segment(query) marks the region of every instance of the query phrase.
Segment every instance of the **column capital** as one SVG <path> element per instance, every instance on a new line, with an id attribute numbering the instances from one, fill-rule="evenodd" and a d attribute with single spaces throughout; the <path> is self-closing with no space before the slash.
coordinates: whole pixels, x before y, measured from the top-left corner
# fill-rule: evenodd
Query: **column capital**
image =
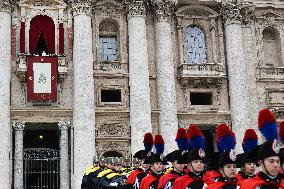
<path id="1" fill-rule="evenodd" d="M 25 124 L 26 123 L 22 122 L 13 121 L 13 126 L 14 130 L 19 131 L 23 131 L 25 126 Z"/>
<path id="2" fill-rule="evenodd" d="M 13 9 L 13 5 L 8 1 L 10 0 L 1 0 L 0 3 L 0 12 L 8 12 L 10 14 L 11 13 Z"/>
<path id="3" fill-rule="evenodd" d="M 178 4 L 177 3 L 177 0 L 151 0 L 151 5 L 153 9 L 155 15 L 155 19 L 157 22 L 166 21 L 170 21 L 172 16 L 174 13 L 174 5 Z"/>
<path id="4" fill-rule="evenodd" d="M 126 7 L 126 9 L 128 13 L 128 18 L 139 16 L 146 17 L 146 7 L 148 4 L 146 0 L 123 0 L 122 2 Z"/>
<path id="5" fill-rule="evenodd" d="M 73 16 L 74 17 L 78 15 L 86 15 L 91 16 L 92 12 L 92 6 L 91 2 L 90 2 L 86 0 L 87 1 L 75 2 L 77 3 L 72 3 L 71 8 L 71 9 Z"/>
<path id="6" fill-rule="evenodd" d="M 222 3 L 222 6 L 220 11 L 223 18 L 225 22 L 225 25 L 234 24 L 247 24 L 250 22 L 254 15 L 254 11 L 255 7 L 252 2 L 246 1 L 231 0 Z"/>
<path id="7" fill-rule="evenodd" d="M 61 131 L 64 130 L 69 130 L 67 129 L 71 126 L 71 122 L 69 121 L 61 121 L 58 123 L 58 127 Z"/>

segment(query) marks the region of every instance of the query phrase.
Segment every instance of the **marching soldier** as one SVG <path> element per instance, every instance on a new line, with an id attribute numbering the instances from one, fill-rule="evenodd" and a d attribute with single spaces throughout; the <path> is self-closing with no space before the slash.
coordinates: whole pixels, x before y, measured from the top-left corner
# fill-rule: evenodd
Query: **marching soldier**
<path id="1" fill-rule="evenodd" d="M 183 170 L 185 166 L 185 165 L 183 162 L 182 164 L 178 163 L 178 161 L 182 155 L 182 153 L 188 150 L 188 140 L 186 134 L 186 130 L 183 128 L 179 128 L 177 132 L 176 138 L 176 142 L 179 148 L 179 150 L 176 150 L 168 154 L 165 158 L 167 161 L 171 162 L 172 166 L 172 168 L 167 170 L 164 175 L 160 178 L 158 185 L 158 189 L 164 189 L 162 188 L 168 189 L 172 189 L 173 184 L 176 179 L 184 174 Z"/>
<path id="2" fill-rule="evenodd" d="M 270 110 L 264 109 L 259 112 L 258 123 L 258 127 L 263 136 L 265 137 L 266 141 L 260 146 L 258 154 L 259 163 L 261 167 L 261 171 L 253 178 L 245 180 L 241 186 L 241 189 L 273 189 L 284 188 L 284 184 L 281 179 L 281 175 L 279 174 L 280 164 L 279 152 L 280 148 L 277 141 L 278 137 L 277 130 L 276 119 Z"/>
<path id="3" fill-rule="evenodd" d="M 220 154 L 218 160 L 218 167 L 219 172 L 222 176 L 217 178 L 215 182 L 210 184 L 207 188 L 208 189 L 236 189 L 240 187 L 237 185 L 236 170 L 236 163 L 237 165 L 236 156 L 234 150 L 236 143 L 235 135 L 226 124 L 220 124 L 217 128 L 216 132 L 217 144 Z"/>
<path id="4" fill-rule="evenodd" d="M 204 136 L 197 126 L 195 125 L 191 125 L 188 129 L 188 134 L 189 142 L 191 149 L 188 153 L 184 154 L 183 158 L 179 160 L 181 161 L 185 161 L 181 163 L 186 163 L 187 165 L 188 170 L 186 174 L 176 179 L 174 183 L 173 189 L 183 189 L 188 188 L 201 189 L 206 188 L 207 184 L 207 182 L 204 178 L 205 158 L 205 154 L 204 150 L 205 146 L 205 140 Z"/>
<path id="5" fill-rule="evenodd" d="M 163 171 L 165 162 L 163 160 L 164 145 L 164 141 L 161 135 L 156 135 L 155 138 L 154 143 L 156 151 L 156 153 L 146 159 L 144 163 L 146 162 L 152 164 L 151 169 L 151 173 L 150 171 L 149 175 L 142 179 L 140 186 L 141 189 L 157 189 L 159 180 L 162 175 L 163 175 Z"/>
<path id="6" fill-rule="evenodd" d="M 252 178 L 255 176 L 256 167 L 258 159 L 257 158 L 258 149 L 256 148 L 258 144 L 258 138 L 256 133 L 254 129 L 247 129 L 245 133 L 242 145 L 244 152 L 243 154 L 239 154 L 239 159 L 237 158 L 239 162 L 240 163 L 238 163 L 241 169 L 237 175 L 237 183 L 239 186 L 242 185 L 243 181 L 247 179 Z"/>
<path id="7" fill-rule="evenodd" d="M 140 184 L 142 179 L 147 176 L 150 171 L 149 166 L 149 164 L 145 163 L 145 161 L 147 158 L 147 157 L 152 155 L 153 153 L 151 152 L 153 145 L 153 137 L 151 133 L 146 133 L 144 136 L 144 141 L 143 141 L 145 149 L 139 151 L 134 154 L 133 158 L 136 158 L 140 160 L 140 166 L 132 171 L 128 177 L 127 181 L 127 185 L 129 189 L 134 188 L 134 189 L 138 189 L 140 188 Z"/>

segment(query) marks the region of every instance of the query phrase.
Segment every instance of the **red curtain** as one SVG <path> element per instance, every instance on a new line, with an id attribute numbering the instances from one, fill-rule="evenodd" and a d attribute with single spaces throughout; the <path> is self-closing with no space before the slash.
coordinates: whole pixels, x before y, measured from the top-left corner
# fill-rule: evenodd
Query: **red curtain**
<path id="1" fill-rule="evenodd" d="M 25 22 L 21 22 L 20 35 L 20 53 L 25 53 Z"/>
<path id="2" fill-rule="evenodd" d="M 64 30 L 63 23 L 60 23 L 59 26 L 59 54 L 64 54 Z"/>
<path id="3" fill-rule="evenodd" d="M 43 32 L 43 33 L 48 50 L 49 53 L 51 54 L 55 54 L 55 26 L 52 19 L 50 17 L 41 15 L 37 15 L 39 16 L 34 17 L 31 22 L 30 24 L 29 41 L 29 49 L 30 53 L 33 53 L 36 48 L 38 40 L 40 36 L 40 33 Z"/>

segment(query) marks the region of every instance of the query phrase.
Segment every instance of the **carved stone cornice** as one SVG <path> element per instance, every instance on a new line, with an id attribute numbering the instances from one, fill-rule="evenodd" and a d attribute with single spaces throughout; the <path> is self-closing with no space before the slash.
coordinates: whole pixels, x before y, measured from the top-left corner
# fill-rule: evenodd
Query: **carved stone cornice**
<path id="1" fill-rule="evenodd" d="M 71 11 L 72 9 L 73 16 L 81 15 L 84 14 L 82 15 L 87 15 L 91 16 L 92 12 L 92 4 L 90 2 L 87 1 L 83 2 L 73 3 L 72 6 Z"/>
<path id="2" fill-rule="evenodd" d="M 231 1 L 223 2 L 222 4 L 221 11 L 220 9 L 221 15 L 222 15 L 225 22 L 225 25 L 234 24 L 248 24 L 254 16 L 254 11 L 255 7 L 254 7 L 253 3 L 245 1 L 239 2 L 241 1 L 235 0 L 229 0 Z"/>
<path id="3" fill-rule="evenodd" d="M 19 131 L 23 131 L 25 126 L 25 123 L 23 122 L 19 122 L 15 121 L 14 120 L 13 125 L 14 130 Z"/>
<path id="4" fill-rule="evenodd" d="M 58 128 L 61 130 L 69 130 L 67 129 L 71 126 L 71 122 L 69 121 L 60 121 L 58 124 Z"/>
<path id="5" fill-rule="evenodd" d="M 159 22 L 164 21 L 170 21 L 171 18 L 174 13 L 174 5 L 178 4 L 177 3 L 177 0 L 151 0 L 151 5 L 153 10 L 155 14 L 155 20 Z"/>
<path id="6" fill-rule="evenodd" d="M 13 10 L 13 5 L 8 1 L 10 0 L 1 0 L 0 3 L 0 12 L 6 12 L 10 14 Z"/>
<path id="7" fill-rule="evenodd" d="M 146 9 L 147 5 L 148 5 L 146 0 L 123 0 L 122 3 L 123 4 L 127 7 L 126 8 L 128 14 L 128 18 L 139 16 L 146 17 Z"/>

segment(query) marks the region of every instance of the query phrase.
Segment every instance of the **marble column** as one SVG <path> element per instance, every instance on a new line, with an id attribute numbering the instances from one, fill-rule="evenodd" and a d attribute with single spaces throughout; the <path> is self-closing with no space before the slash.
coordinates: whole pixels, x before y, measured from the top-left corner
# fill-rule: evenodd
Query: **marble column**
<path id="1" fill-rule="evenodd" d="M 95 154 L 95 115 L 94 88 L 93 65 L 92 26 L 91 4 L 87 1 L 76 3 L 72 4 L 74 31 L 73 62 L 74 75 L 73 94 L 73 113 L 74 141 L 74 161 L 72 180 L 72 188 L 79 189 L 83 175 L 87 166 L 92 163 L 92 159 Z"/>
<path id="2" fill-rule="evenodd" d="M 129 75 L 130 97 L 130 115 L 131 137 L 131 153 L 133 154 L 139 150 L 144 149 L 143 142 L 144 132 L 152 132 L 151 117 L 150 92 L 149 77 L 147 45 L 146 28 L 146 9 L 145 4 L 146 0 L 125 0 L 124 2 L 127 8 L 128 12 L 128 25 L 129 47 Z"/>
<path id="3" fill-rule="evenodd" d="M 12 6 L 8 0 L 0 0 L 0 24 L 1 22 L 0 31 L 0 68 L 1 72 L 0 77 L 0 123 L 1 121 L 0 134 L 1 143 L 0 148 L 0 158 L 1 176 L 0 178 L 1 188 L 11 188 L 11 162 L 12 152 L 11 132 L 10 109 L 10 93 L 11 71 L 11 16 Z"/>
<path id="4" fill-rule="evenodd" d="M 174 150 L 178 148 L 177 147 L 175 141 L 175 134 L 178 128 L 178 126 L 176 100 L 175 75 L 173 58 L 171 21 L 171 17 L 173 12 L 174 1 L 152 0 L 152 4 L 155 12 L 155 33 L 156 55 L 156 65 L 157 87 L 158 106 L 160 111 L 159 118 L 159 124 L 160 132 L 164 138 L 165 144 L 165 154 Z"/>
<path id="5" fill-rule="evenodd" d="M 67 189 L 69 189 L 70 183 L 69 167 L 68 148 L 68 140 L 69 142 L 68 135 L 68 130 L 70 126 L 70 122 L 68 121 L 61 121 L 58 123 L 58 127 L 60 131 L 60 188 Z"/>
<path id="6" fill-rule="evenodd" d="M 222 3 L 222 7 L 221 11 L 225 24 L 226 49 L 227 55 L 228 76 L 229 84 L 230 105 L 232 124 L 232 128 L 236 135 L 236 141 L 242 141 L 245 130 L 249 128 L 254 128 L 258 125 L 253 121 L 253 116 L 258 116 L 253 114 L 253 113 L 250 101 L 251 96 L 250 93 L 250 83 L 254 81 L 250 80 L 249 73 L 253 70 L 248 70 L 246 64 L 251 63 L 245 61 L 245 55 L 243 45 L 243 35 L 242 30 L 243 18 L 246 16 L 240 13 L 248 6 L 237 1 L 229 1 L 225 3 Z M 241 142 L 238 142 L 236 148 L 237 152 L 242 152 Z"/>
<path id="7" fill-rule="evenodd" d="M 13 126 L 15 133 L 15 146 L 14 165 L 14 189 L 22 189 L 24 188 L 23 177 L 23 172 L 24 174 L 23 167 L 23 158 L 24 160 L 23 153 L 23 145 L 24 131 L 25 123 L 21 122 L 13 122 Z"/>

